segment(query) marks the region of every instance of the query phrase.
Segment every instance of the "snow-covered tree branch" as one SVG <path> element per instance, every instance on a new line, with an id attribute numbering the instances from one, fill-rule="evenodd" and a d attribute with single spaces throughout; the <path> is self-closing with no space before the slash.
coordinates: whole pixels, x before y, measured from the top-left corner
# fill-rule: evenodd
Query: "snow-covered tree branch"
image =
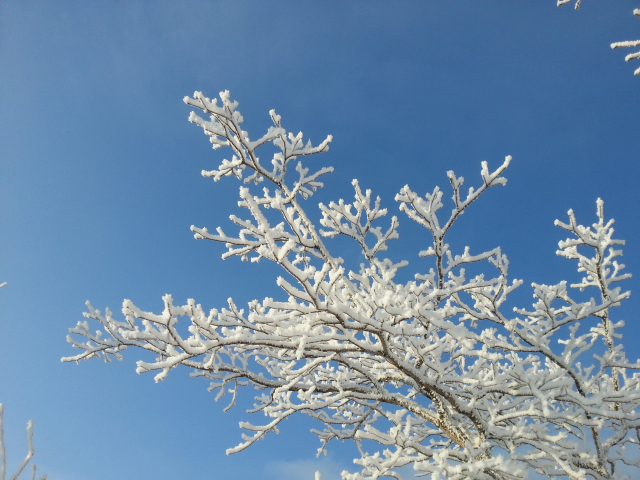
<path id="1" fill-rule="evenodd" d="M 248 184 L 268 181 L 260 193 L 241 185 L 239 206 L 247 209 L 247 217 L 230 216 L 237 228 L 233 234 L 192 226 L 196 238 L 225 243 L 223 258 L 234 256 L 254 262 L 264 259 L 277 263 L 284 273 L 275 282 L 284 292 L 283 299 L 252 300 L 244 310 L 230 297 L 225 307 L 208 311 L 191 299 L 177 306 L 170 295 L 163 296 L 164 308 L 159 314 L 142 311 L 130 300 L 123 301 L 124 322 L 90 306 L 85 316 L 101 325 L 95 332 L 88 321 L 79 322 L 67 340 L 81 352 L 62 361 L 121 358 L 124 350 L 134 347 L 153 353 L 155 361 L 138 361 L 138 373 L 153 371 L 158 382 L 179 364 L 193 369 L 193 376 L 209 379 L 217 400 L 230 393 L 229 409 L 245 385 L 260 391 L 250 412 L 262 412 L 270 418 L 264 424 L 240 423 L 248 433 L 228 453 L 238 453 L 277 428 L 287 418 L 300 412 L 317 420 L 321 454 L 333 440 L 354 440 L 360 452 L 359 473 L 342 472 L 345 480 L 401 478 L 398 469 L 408 465 L 433 479 L 511 480 L 525 478 L 531 470 L 550 477 L 608 479 L 623 479 L 620 466 L 638 467 L 640 363 L 627 360 L 620 341 L 623 322 L 612 318 L 611 310 L 630 296 L 616 283 L 629 277 L 618 262 L 624 242 L 613 237 L 613 220 L 605 221 L 602 200 L 597 200 L 597 222 L 590 226 L 580 225 L 570 210 L 568 222 L 555 222 L 571 236 L 560 243 L 557 254 L 576 261 L 584 277 L 578 284 L 533 285 L 534 306 L 507 310 L 504 301 L 523 281 L 508 278 L 509 261 L 498 246 L 489 252 L 453 251 L 446 239 L 460 215 L 493 186 L 505 185 L 510 156 L 494 171 L 483 161 L 477 185 L 462 192 L 465 179 L 447 171 L 452 190 L 453 210 L 443 216 L 443 191 L 437 186 L 423 197 L 405 185 L 395 197 L 401 211 L 428 231 L 433 244 L 417 254 L 431 262 L 431 268 L 417 267 L 413 280 L 403 283 L 395 278 L 399 269 L 408 266 L 380 256 L 398 236 L 399 219 L 384 220 L 387 210 L 354 180 L 355 200 L 320 204 L 322 229 L 317 229 L 302 205 L 323 184 L 318 179 L 332 168 L 310 168 L 302 159 L 328 150 L 331 136 L 316 146 L 285 130 L 273 109 L 270 114 L 273 125 L 255 142 L 241 127 L 243 119 L 226 91 L 220 94 L 221 105 L 198 92 L 184 102 L 210 115 L 208 121 L 191 112 L 190 121 L 202 127 L 216 149 L 228 145 L 234 153 L 215 170 L 201 172 L 215 180 L 232 175 Z M 347 271 L 342 258 L 332 255 L 325 239 L 342 234 L 359 243 L 365 261 L 358 271 Z M 269 166 L 258 157 L 258 149 L 269 142 L 278 148 Z M 472 263 L 486 266 L 484 274 L 468 275 L 465 270 Z M 177 323 L 187 320 L 189 336 L 180 335 Z M 580 293 L 593 290 L 593 299 Z"/>
<path id="2" fill-rule="evenodd" d="M 9 477 L 9 480 L 17 480 L 31 460 L 35 453 L 33 445 L 33 422 L 29 421 L 27 425 L 27 454 L 24 459 L 15 470 L 14 474 Z M 7 466 L 6 449 L 4 441 L 4 429 L 3 422 L 4 406 L 0 403 L 0 480 L 5 480 L 7 471 Z M 35 464 L 32 464 L 31 469 L 31 479 L 36 480 L 36 472 L 37 468 Z M 40 480 L 46 480 L 47 475 L 45 474 L 37 478 Z"/>
<path id="3" fill-rule="evenodd" d="M 611 44 L 611 48 L 614 49 L 621 47 L 635 47 L 640 46 L 640 40 L 633 41 L 628 41 L 616 42 Z M 625 57 L 625 61 L 629 61 L 633 59 L 637 59 L 640 58 L 640 51 L 633 53 L 629 54 Z M 640 17 L 640 9 L 634 9 L 633 13 L 635 16 Z M 635 70 L 634 75 L 640 75 L 640 68 Z"/>
<path id="4" fill-rule="evenodd" d="M 611 44 L 611 48 L 614 49 L 622 47 L 633 47 L 640 46 L 640 40 L 633 41 L 627 41 L 615 42 Z M 640 58 L 640 52 L 637 52 L 629 54 L 625 57 L 625 61 L 627 62 L 631 60 Z M 560 6 L 568 3 L 572 0 L 558 0 L 557 5 Z M 578 10 L 581 4 L 581 0 L 576 0 L 574 6 L 575 9 Z M 638 17 L 640 17 L 640 9 L 634 9 L 633 14 Z M 634 71 L 634 75 L 640 75 L 640 67 Z"/>

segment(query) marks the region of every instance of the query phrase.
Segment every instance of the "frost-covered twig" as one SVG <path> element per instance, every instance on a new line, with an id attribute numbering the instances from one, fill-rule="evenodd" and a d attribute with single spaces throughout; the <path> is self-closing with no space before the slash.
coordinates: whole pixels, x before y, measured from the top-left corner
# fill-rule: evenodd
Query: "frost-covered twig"
<path id="1" fill-rule="evenodd" d="M 623 47 L 633 47 L 640 46 L 640 39 L 635 41 L 627 41 L 615 42 L 610 45 L 612 49 Z M 640 51 L 634 53 L 628 54 L 625 58 L 626 63 L 631 60 L 640 58 Z M 570 2 L 572 0 L 558 0 L 557 6 L 560 6 Z M 580 6 L 582 0 L 576 0 L 575 9 L 578 10 Z M 636 16 L 640 17 L 640 9 L 634 9 L 633 14 Z M 640 67 L 634 71 L 634 75 L 640 75 Z"/>
<path id="2" fill-rule="evenodd" d="M 399 225 L 396 216 L 392 217 L 391 225 L 384 235 L 380 227 L 372 227 L 372 222 L 386 215 L 387 209 L 380 209 L 380 196 L 376 199 L 375 206 L 371 207 L 371 190 L 367 190 L 364 196 L 356 179 L 352 181 L 356 192 L 355 197 L 356 201 L 352 204 L 346 204 L 341 199 L 338 204 L 331 202 L 328 208 L 320 202 L 319 206 L 323 214 L 323 218 L 320 223 L 331 230 L 319 232 L 324 236 L 333 237 L 339 234 L 344 234 L 356 240 L 360 245 L 367 260 L 371 261 L 378 252 L 387 250 L 386 241 L 400 237 L 396 231 Z M 366 238 L 369 233 L 375 237 L 376 241 L 375 245 L 369 249 L 366 243 Z M 355 208 L 355 212 L 351 212 L 351 208 Z"/>
<path id="3" fill-rule="evenodd" d="M 570 0 L 558 0 L 557 2 L 557 6 L 560 6 L 568 3 L 572 1 Z M 575 3 L 574 7 L 577 11 L 579 9 L 581 2 L 581 0 L 576 0 Z"/>
<path id="4" fill-rule="evenodd" d="M 29 421 L 27 425 L 27 455 L 17 468 L 14 474 L 9 477 L 9 480 L 17 480 L 27 465 L 28 465 L 35 453 L 33 445 L 33 422 Z M 4 433 L 3 420 L 4 406 L 0 403 L 0 480 L 5 480 L 7 471 L 6 447 L 4 441 Z M 36 480 L 36 465 L 32 463 L 32 474 L 31 476 L 32 480 Z M 45 480 L 47 476 L 46 474 L 38 477 L 38 480 Z"/>
<path id="5" fill-rule="evenodd" d="M 611 48 L 613 49 L 621 47 L 633 47 L 640 46 L 640 39 L 635 41 L 627 41 L 612 43 Z M 637 59 L 640 58 L 640 51 L 633 53 L 629 54 L 625 57 L 625 61 L 629 61 L 633 59 Z M 640 17 L 640 9 L 635 9 L 633 13 L 636 16 Z M 640 75 L 640 67 L 634 71 L 634 75 Z"/>
<path id="6" fill-rule="evenodd" d="M 93 332 L 88 321 L 79 322 L 67 339 L 80 353 L 62 361 L 78 361 L 95 357 L 121 358 L 123 350 L 134 347 L 154 353 L 155 361 L 138 361 L 138 373 L 154 371 L 159 382 L 180 364 L 193 369 L 192 375 L 209 379 L 217 401 L 229 392 L 233 395 L 226 409 L 231 408 L 244 385 L 260 391 L 250 412 L 260 412 L 268 417 L 264 424 L 240 423 L 248 433 L 228 453 L 238 453 L 277 429 L 285 418 L 302 413 L 316 419 L 322 428 L 313 431 L 321 440 L 320 454 L 332 440 L 353 440 L 361 453 L 359 473 L 343 473 L 343 480 L 401 478 L 396 469 L 411 464 L 418 473 L 454 480 L 512 480 L 525 478 L 529 470 L 551 477 L 605 480 L 620 479 L 616 465 L 640 465 L 630 454 L 640 428 L 640 362 L 628 362 L 620 342 L 622 321 L 614 321 L 609 310 L 630 296 L 617 285 L 629 276 L 620 273 L 625 266 L 617 262 L 623 242 L 613 238 L 612 221 L 605 222 L 602 201 L 597 204 L 598 222 L 587 228 L 579 224 L 570 210 L 568 223 L 555 223 L 573 236 L 559 244 L 558 254 L 578 261 L 578 270 L 586 274 L 580 283 L 532 284 L 534 300 L 532 309 L 503 310 L 504 301 L 523 281 L 508 278 L 509 261 L 500 248 L 473 254 L 468 246 L 456 254 L 447 242 L 459 217 L 491 187 L 507 184 L 503 175 L 511 160 L 510 156 L 494 171 L 483 161 L 478 185 L 461 194 L 464 179 L 448 171 L 454 209 L 441 220 L 442 192 L 437 186 L 423 197 L 406 185 L 396 197 L 401 211 L 428 231 L 431 245 L 415 255 L 422 258 L 413 281 L 399 282 L 395 274 L 409 262 L 395 262 L 380 256 L 399 235 L 396 217 L 384 228 L 376 224 L 388 211 L 354 180 L 355 202 L 349 205 L 342 200 L 321 206 L 323 230 L 318 233 L 300 202 L 320 186 L 317 177 L 332 170 L 319 167 L 313 175 L 299 162 L 293 184 L 286 177 L 288 163 L 298 156 L 325 152 L 331 137 L 317 147 L 301 145 L 302 134 L 288 135 L 272 110 L 273 125 L 260 140 L 252 142 L 240 126 L 242 117 L 226 91 L 221 93 L 222 107 L 198 93 L 186 102 L 212 115 L 209 122 L 192 113 L 190 119 L 211 136 L 214 147 L 231 146 L 236 156 L 204 176 L 241 178 L 247 168 L 254 183 L 266 178 L 271 186 L 255 193 L 250 185 L 241 187 L 239 206 L 247 210 L 247 217 L 230 216 L 238 231 L 233 234 L 194 227 L 195 237 L 225 243 L 224 257 L 273 261 L 284 273 L 275 282 L 284 292 L 283 299 L 252 300 L 244 310 L 230 298 L 226 307 L 207 312 L 191 298 L 180 307 L 166 294 L 161 314 L 142 311 L 127 299 L 122 306 L 126 321 L 117 321 L 108 309 L 104 315 L 89 304 L 86 316 L 104 329 Z M 346 271 L 342 258 L 333 256 L 321 238 L 344 235 L 358 242 L 364 261 L 358 271 Z M 259 160 L 256 149 L 270 141 L 279 149 L 268 171 Z M 471 262 L 486 272 L 469 277 L 464 268 Z M 597 289 L 597 298 L 579 298 L 584 289 Z M 177 323 L 187 320 L 189 335 L 182 335 Z M 381 446 L 375 454 L 367 453 L 371 443 Z"/>

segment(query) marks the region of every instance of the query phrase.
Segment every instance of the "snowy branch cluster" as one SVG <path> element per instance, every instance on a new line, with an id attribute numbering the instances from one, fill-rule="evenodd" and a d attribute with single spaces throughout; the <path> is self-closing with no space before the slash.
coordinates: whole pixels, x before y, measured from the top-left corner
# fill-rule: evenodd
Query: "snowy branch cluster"
<path id="1" fill-rule="evenodd" d="M 233 150 L 232 160 L 223 160 L 218 169 L 201 173 L 216 180 L 229 175 L 257 184 L 267 179 L 268 186 L 259 194 L 241 186 L 239 205 L 247 210 L 246 218 L 230 217 L 236 228 L 234 235 L 192 226 L 196 238 L 225 243 L 224 257 L 236 256 L 256 262 L 265 259 L 279 264 L 284 274 L 276 280 L 284 299 L 254 300 L 243 310 L 230 298 L 226 307 L 207 312 L 192 299 L 180 307 L 166 294 L 162 313 L 143 312 L 127 299 L 123 303 L 124 322 L 89 306 L 86 315 L 103 329 L 94 331 L 86 320 L 70 330 L 68 341 L 82 352 L 63 361 L 80 361 L 102 356 L 108 361 L 132 346 L 154 353 L 155 361 L 138 361 L 138 373 L 154 371 L 159 382 L 178 364 L 194 369 L 192 375 L 209 379 L 217 399 L 231 393 L 230 409 L 241 387 L 249 385 L 260 392 L 250 412 L 263 412 L 268 418 L 265 424 L 242 423 L 243 441 L 226 453 L 238 453 L 277 429 L 282 420 L 301 412 L 317 420 L 320 427 L 313 431 L 321 440 L 320 454 L 332 440 L 353 440 L 360 451 L 359 472 L 342 474 L 344 480 L 374 479 L 383 476 L 402 478 L 396 469 L 408 465 L 433 479 L 507 480 L 525 478 L 531 470 L 550 477 L 622 479 L 621 465 L 640 466 L 637 449 L 640 424 L 640 378 L 636 371 L 640 365 L 626 360 L 618 331 L 624 322 L 612 320 L 609 311 L 629 296 L 616 283 L 629 277 L 617 261 L 623 241 L 613 238 L 612 220 L 605 222 L 602 201 L 598 200 L 596 223 L 589 227 L 579 225 L 570 210 L 568 223 L 555 222 L 571 236 L 559 244 L 558 255 L 578 261 L 578 271 L 585 273 L 579 284 L 532 285 L 535 302 L 531 308 L 506 311 L 500 307 L 522 280 L 508 280 L 508 260 L 498 247 L 485 253 L 453 252 L 445 239 L 458 217 L 489 188 L 507 183 L 503 175 L 512 157 L 492 172 L 483 161 L 479 185 L 462 192 L 464 179 L 449 171 L 454 209 L 447 215 L 442 212 L 443 191 L 437 187 L 422 197 L 405 185 L 396 196 L 401 211 L 428 231 L 433 245 L 418 254 L 433 265 L 405 283 L 395 280 L 397 270 L 408 265 L 381 257 L 389 241 L 398 238 L 398 219 L 384 222 L 387 210 L 354 180 L 355 200 L 320 204 L 322 229 L 317 230 L 301 205 L 322 183 L 317 179 L 333 169 L 305 167 L 299 158 L 327 151 L 331 136 L 316 147 L 282 128 L 280 116 L 270 111 L 273 126 L 255 142 L 241 127 L 243 119 L 227 91 L 220 94 L 221 105 L 198 92 L 185 102 L 209 115 L 208 121 L 191 112 L 190 121 L 203 128 L 215 148 L 226 146 Z M 364 263 L 357 272 L 345 270 L 343 259 L 331 255 L 323 239 L 340 235 L 349 236 L 361 246 Z M 258 148 L 270 142 L 278 149 L 268 166 L 257 155 Z M 486 274 L 468 276 L 464 268 L 472 263 L 486 264 Z M 580 302 L 573 292 L 591 289 L 596 297 Z M 188 335 L 180 335 L 178 321 L 188 321 Z"/>
<path id="2" fill-rule="evenodd" d="M 622 47 L 633 47 L 640 46 L 640 40 L 633 41 L 626 41 L 616 42 L 611 44 L 611 48 L 614 49 Z M 625 58 L 626 63 L 631 60 L 640 58 L 640 51 L 634 53 L 628 54 Z M 572 0 L 558 0 L 557 5 L 560 6 L 568 3 Z M 581 4 L 581 0 L 576 0 L 574 8 L 578 10 Z M 633 14 L 638 17 L 640 17 L 640 9 L 634 9 Z M 634 71 L 634 75 L 640 75 L 640 67 Z"/>

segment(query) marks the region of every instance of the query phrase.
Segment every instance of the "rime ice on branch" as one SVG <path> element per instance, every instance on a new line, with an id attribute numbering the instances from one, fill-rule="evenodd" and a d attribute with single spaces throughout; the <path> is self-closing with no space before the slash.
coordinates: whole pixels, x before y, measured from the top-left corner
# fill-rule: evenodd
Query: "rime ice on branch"
<path id="1" fill-rule="evenodd" d="M 623 47 L 633 47 L 640 46 L 640 39 L 635 41 L 629 41 L 615 42 L 610 45 L 612 49 Z M 640 51 L 634 53 L 628 54 L 625 58 L 626 63 L 631 60 L 640 58 Z M 560 6 L 570 2 L 572 0 L 558 0 L 557 6 Z M 578 10 L 581 4 L 581 0 L 576 0 L 575 5 L 575 9 Z M 636 16 L 640 17 L 640 9 L 634 9 L 633 14 Z M 634 71 L 634 75 L 640 75 L 640 67 Z"/>
<path id="2" fill-rule="evenodd" d="M 619 340 L 623 322 L 611 319 L 610 310 L 630 295 L 616 286 L 624 266 L 617 262 L 623 242 L 613 238 L 612 220 L 605 223 L 602 202 L 598 200 L 598 222 L 589 227 L 579 225 L 570 210 L 568 223 L 556 222 L 572 236 L 561 243 L 558 254 L 578 261 L 578 269 L 586 275 L 579 284 L 533 285 L 533 309 L 501 310 L 509 293 L 523 282 L 508 279 L 509 262 L 499 247 L 485 253 L 453 252 L 445 239 L 459 216 L 491 187 L 507 183 L 502 176 L 512 157 L 492 172 L 483 161 L 479 184 L 462 193 L 464 179 L 448 171 L 454 207 L 449 215 L 441 215 L 443 191 L 437 187 L 422 197 L 406 185 L 396 196 L 401 211 L 428 231 L 434 242 L 418 254 L 433 266 L 415 273 L 415 279 L 404 284 L 395 279 L 396 270 L 407 265 L 379 256 L 398 235 L 399 220 L 384 221 L 387 210 L 354 180 L 355 200 L 320 205 L 324 229 L 316 230 L 300 203 L 323 184 L 317 180 L 331 168 L 311 169 L 298 160 L 293 173 L 288 165 L 302 157 L 327 151 L 331 136 L 315 147 L 283 129 L 279 116 L 271 110 L 272 127 L 256 142 L 241 128 L 242 118 L 228 92 L 221 93 L 221 106 L 197 92 L 185 102 L 209 114 L 209 121 L 192 113 L 189 120 L 202 127 L 215 147 L 230 146 L 234 155 L 203 175 L 216 179 L 233 175 L 247 183 L 269 183 L 260 194 L 241 186 L 239 205 L 248 210 L 246 218 L 229 217 L 237 227 L 235 235 L 194 227 L 195 237 L 225 243 L 224 257 L 274 261 L 284 272 L 276 281 L 284 293 L 283 299 L 254 300 L 243 310 L 230 298 L 227 307 L 207 312 L 192 299 L 180 307 L 166 294 L 161 314 L 140 311 L 129 299 L 123 304 L 124 321 L 116 320 L 108 309 L 104 315 L 89 304 L 86 317 L 102 325 L 103 331 L 92 331 L 88 321 L 78 323 L 67 340 L 82 352 L 62 361 L 78 361 L 103 356 L 107 361 L 133 346 L 156 354 L 155 362 L 138 362 L 138 373 L 154 371 L 156 382 L 163 379 L 179 364 L 193 369 L 192 375 L 209 379 L 217 400 L 231 392 L 230 409 L 244 385 L 261 391 L 251 412 L 262 412 L 270 419 L 262 426 L 242 422 L 243 441 L 226 453 L 238 453 L 273 431 L 288 417 L 301 412 L 319 421 L 320 455 L 332 440 L 353 440 L 360 451 L 359 472 L 342 474 L 344 480 L 374 479 L 383 476 L 401 478 L 396 469 L 408 465 L 433 479 L 513 480 L 526 478 L 528 471 L 574 479 L 621 479 L 621 464 L 638 468 L 637 452 L 640 397 L 638 367 L 627 360 Z M 339 257 L 333 257 L 322 239 L 339 235 L 351 237 L 360 245 L 365 261 L 358 272 L 346 272 Z M 270 141 L 279 149 L 268 168 L 258 157 L 257 149 Z M 464 267 L 472 262 L 486 265 L 486 273 L 468 278 Z M 582 302 L 574 294 L 575 290 L 593 289 L 597 297 Z M 180 335 L 176 325 L 181 319 L 190 322 L 188 338 Z M 281 219 L 273 225 L 274 211 Z"/>
<path id="3" fill-rule="evenodd" d="M 33 422 L 29 421 L 27 425 L 27 454 L 23 461 L 17 467 L 13 475 L 10 476 L 10 480 L 17 480 L 31 460 L 35 453 L 33 445 Z M 6 447 L 4 441 L 4 429 L 3 420 L 4 406 L 0 403 L 0 480 L 5 480 L 7 471 Z M 36 480 L 36 475 L 37 466 L 32 463 L 31 470 L 31 479 Z M 37 478 L 37 480 L 46 480 L 47 475 L 45 474 Z M 4 286 L 3 283 L 0 287 Z"/>
<path id="4" fill-rule="evenodd" d="M 640 40 L 636 40 L 634 41 L 627 41 L 612 43 L 610 48 L 615 49 L 621 47 L 635 47 L 640 46 Z M 640 58 L 640 51 L 633 53 L 629 54 L 625 57 L 625 61 L 629 61 L 633 59 L 637 59 Z M 633 15 L 640 17 L 640 9 L 634 9 Z M 640 75 L 640 67 L 634 71 L 634 75 Z"/>

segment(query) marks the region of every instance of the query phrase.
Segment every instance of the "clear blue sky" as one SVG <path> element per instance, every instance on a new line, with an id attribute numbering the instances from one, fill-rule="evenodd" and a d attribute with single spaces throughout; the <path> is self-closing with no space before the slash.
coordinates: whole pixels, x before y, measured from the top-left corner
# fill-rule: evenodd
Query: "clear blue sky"
<path id="1" fill-rule="evenodd" d="M 226 457 L 224 451 L 240 442 L 239 420 L 250 420 L 241 407 L 252 402 L 249 390 L 240 405 L 225 415 L 202 379 L 189 379 L 187 369 L 174 371 L 163 383 L 155 384 L 152 376 L 135 374 L 136 351 L 125 352 L 124 362 L 61 364 L 60 357 L 76 353 L 65 341 L 66 330 L 81 319 L 85 301 L 119 312 L 124 297 L 146 310 L 162 310 L 161 295 L 171 293 L 179 304 L 193 297 L 207 309 L 223 306 L 230 295 L 240 303 L 278 294 L 273 266 L 220 260 L 224 246 L 193 239 L 189 225 L 230 228 L 227 216 L 236 210 L 238 183 L 230 178 L 217 183 L 199 176 L 202 169 L 213 169 L 230 152 L 212 150 L 201 130 L 186 121 L 190 110 L 181 99 L 199 89 L 210 97 L 227 88 L 240 103 L 247 130 L 256 138 L 269 126 L 268 110 L 275 107 L 286 127 L 318 142 L 334 134 L 330 152 L 317 157 L 318 165 L 333 165 L 337 171 L 325 180 L 327 187 L 308 202 L 308 212 L 319 217 L 316 202 L 352 197 L 351 179 L 374 191 L 395 215 L 394 194 L 406 183 L 421 194 L 448 183 L 445 172 L 451 169 L 477 186 L 481 160 L 496 168 L 509 153 L 513 158 L 507 187 L 492 190 L 456 225 L 452 245 L 470 244 L 475 252 L 500 245 L 511 260 L 511 276 L 526 280 L 511 305 L 530 306 L 531 284 L 579 280 L 574 263 L 554 255 L 558 241 L 567 236 L 552 223 L 573 207 L 582 223 L 594 222 L 596 197 L 604 198 L 606 217 L 615 217 L 618 237 L 627 240 L 624 262 L 635 277 L 624 285 L 634 294 L 612 317 L 626 320 L 626 347 L 630 360 L 640 357 L 638 317 L 640 220 L 639 169 L 640 80 L 623 58 L 628 52 L 608 48 L 611 42 L 640 38 L 640 22 L 630 14 L 638 2 L 585 0 L 577 13 L 571 6 L 556 9 L 554 1 L 196 1 L 26 2 L 0 1 L 0 281 L 10 282 L 0 293 L 0 402 L 4 402 L 9 456 L 14 462 L 25 452 L 24 425 L 34 418 L 37 463 L 53 480 L 174 479 L 312 480 L 316 468 L 329 480 L 351 466 L 352 446 L 333 444 L 328 457 L 315 461 L 317 442 L 308 419 L 290 420 L 280 431 L 242 454 Z M 416 256 L 429 239 L 399 213 L 401 237 L 389 256 L 411 260 L 410 274 L 426 265 Z M 334 254 L 349 258 L 357 251 L 348 245 Z"/>

